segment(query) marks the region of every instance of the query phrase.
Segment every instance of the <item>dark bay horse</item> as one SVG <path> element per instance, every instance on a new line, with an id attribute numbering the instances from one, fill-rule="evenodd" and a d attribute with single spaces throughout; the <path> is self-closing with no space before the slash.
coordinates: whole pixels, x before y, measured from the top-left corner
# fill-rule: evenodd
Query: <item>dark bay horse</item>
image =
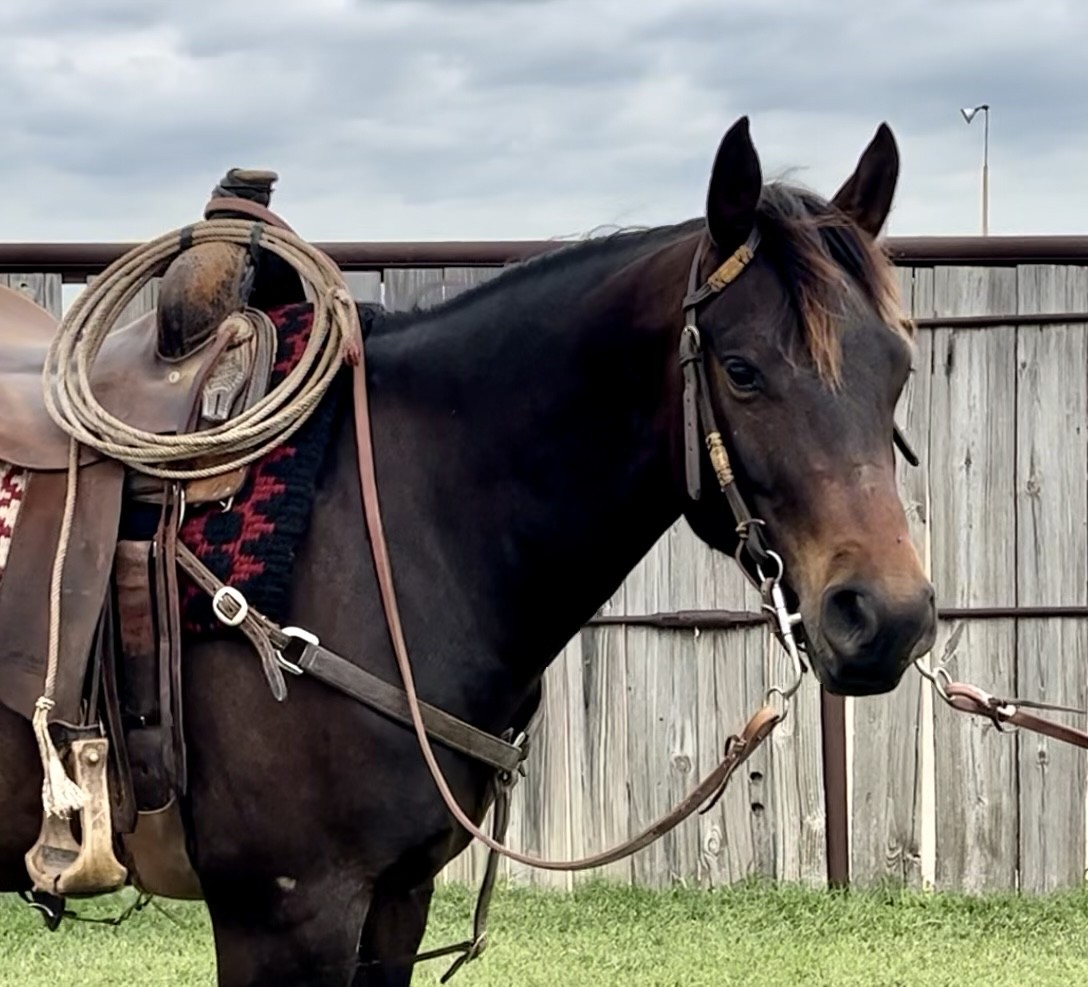
<path id="1" fill-rule="evenodd" d="M 875 240 L 890 208 L 899 170 L 892 132 L 882 126 L 832 201 L 790 186 L 765 183 L 745 118 L 723 137 L 710 178 L 705 216 L 694 222 L 589 240 L 527 263 L 433 310 L 379 317 L 366 342 L 378 482 L 400 605 L 421 698 L 491 732 L 523 727 L 534 710 L 546 666 L 676 519 L 684 515 L 698 535 L 716 549 L 733 552 L 737 528 L 703 453 L 704 493 L 697 503 L 686 494 L 679 344 L 689 269 L 702 243 L 702 280 L 758 230 L 762 241 L 745 271 L 698 311 L 713 404 L 746 501 L 765 522 L 765 538 L 783 558 L 789 593 L 802 615 L 807 654 L 818 680 L 834 692 L 861 696 L 893 690 L 911 660 L 931 647 L 935 625 L 933 594 L 910 542 L 894 479 L 893 412 L 911 367 L 910 333 L 898 315 L 893 275 Z M 248 642 L 226 639 L 191 643 L 184 658 L 190 786 L 183 808 L 189 850 L 213 921 L 220 985 L 409 984 L 410 967 L 357 967 L 358 960 L 389 960 L 415 952 L 425 929 L 434 875 L 468 843 L 436 792 L 412 732 L 308 677 L 290 679 L 288 701 L 275 703 Z M 351 414 L 342 418 L 295 571 L 291 621 L 389 681 L 399 683 L 361 511 Z M 23 856 L 39 832 L 42 780 L 30 725 L 0 706 L 0 891 L 27 887 Z M 491 771 L 443 747 L 435 751 L 459 803 L 478 821 L 485 815 Z"/>

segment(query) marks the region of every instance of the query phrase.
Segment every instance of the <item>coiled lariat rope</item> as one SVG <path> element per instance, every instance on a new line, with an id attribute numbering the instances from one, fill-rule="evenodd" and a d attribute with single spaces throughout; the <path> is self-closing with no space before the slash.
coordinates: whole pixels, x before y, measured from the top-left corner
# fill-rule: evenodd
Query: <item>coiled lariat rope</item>
<path id="1" fill-rule="evenodd" d="M 46 406 L 56 423 L 78 442 L 143 473 L 163 479 L 194 480 L 225 473 L 256 460 L 279 445 L 303 424 L 329 387 L 344 360 L 356 361 L 361 340 L 357 309 L 336 265 L 322 252 L 285 229 L 262 225 L 258 244 L 288 261 L 310 288 L 314 299 L 313 327 L 301 359 L 284 380 L 250 408 L 226 422 L 193 434 L 165 435 L 141 431 L 107 412 L 92 394 L 89 371 L 110 330 L 137 292 L 183 250 L 181 229 L 128 251 L 79 296 L 62 321 L 47 358 L 44 380 Z M 253 220 L 218 219 L 199 222 L 187 228 L 189 243 L 227 242 L 249 247 L 255 233 Z M 202 467 L 168 465 L 210 456 L 230 457 Z"/>
<path id="2" fill-rule="evenodd" d="M 165 480 L 188 481 L 224 474 L 257 460 L 286 441 L 312 414 L 345 362 L 358 363 L 363 342 L 356 306 L 337 266 L 327 255 L 288 230 L 250 220 L 215 219 L 198 222 L 154 239 L 123 254 L 80 294 L 63 318 L 47 355 L 42 381 L 46 408 L 57 425 L 71 437 L 65 507 L 51 578 L 47 667 L 42 697 L 36 703 L 33 724 L 43 764 L 43 806 L 46 814 L 65 818 L 82 807 L 85 797 L 79 786 L 68 777 L 48 731 L 48 715 L 54 706 L 61 624 L 61 586 L 76 502 L 80 446 L 86 446 L 139 472 Z M 302 356 L 285 378 L 256 403 L 232 419 L 198 432 L 174 435 L 145 432 L 108 413 L 91 391 L 91 369 L 107 337 L 136 293 L 188 247 L 212 242 L 263 247 L 289 263 L 302 279 L 314 304 L 313 324 Z"/>

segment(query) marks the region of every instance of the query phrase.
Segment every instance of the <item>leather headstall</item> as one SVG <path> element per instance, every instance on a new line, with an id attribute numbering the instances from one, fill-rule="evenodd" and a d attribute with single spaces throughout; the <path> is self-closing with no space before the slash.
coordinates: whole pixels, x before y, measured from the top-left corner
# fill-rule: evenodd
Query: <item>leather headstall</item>
<path id="1" fill-rule="evenodd" d="M 760 243 L 760 233 L 754 227 L 746 240 L 699 285 L 699 272 L 708 242 L 706 238 L 702 238 L 695 252 L 690 269 L 687 291 L 682 303 L 685 320 L 679 348 L 679 360 L 683 373 L 683 403 L 685 470 L 688 496 L 694 501 L 702 498 L 700 443 L 700 429 L 719 487 L 727 499 L 736 521 L 736 530 L 740 540 L 737 551 L 737 560 L 748 577 L 758 584 L 750 565 L 740 558 L 744 549 L 757 567 L 766 567 L 772 559 L 761 531 L 763 521 L 753 516 L 736 485 L 734 473 L 714 412 L 696 314 L 697 307 L 722 291 L 740 276 L 754 257 Z M 918 466 L 920 461 L 901 429 L 895 424 L 893 431 L 893 443 L 911 466 Z"/>

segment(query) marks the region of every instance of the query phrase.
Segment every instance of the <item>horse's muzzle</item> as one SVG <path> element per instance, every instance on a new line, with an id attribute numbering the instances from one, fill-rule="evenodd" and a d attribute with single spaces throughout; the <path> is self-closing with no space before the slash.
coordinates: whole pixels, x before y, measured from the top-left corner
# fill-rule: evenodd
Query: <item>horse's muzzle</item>
<path id="1" fill-rule="evenodd" d="M 828 690 L 839 694 L 864 695 L 887 692 L 894 688 L 911 662 L 932 647 L 936 633 L 936 611 L 933 586 L 927 581 L 922 581 L 905 593 L 901 592 L 893 596 L 871 586 L 856 582 L 841 582 L 826 588 L 820 604 L 819 633 L 821 658 L 820 679 Z"/>

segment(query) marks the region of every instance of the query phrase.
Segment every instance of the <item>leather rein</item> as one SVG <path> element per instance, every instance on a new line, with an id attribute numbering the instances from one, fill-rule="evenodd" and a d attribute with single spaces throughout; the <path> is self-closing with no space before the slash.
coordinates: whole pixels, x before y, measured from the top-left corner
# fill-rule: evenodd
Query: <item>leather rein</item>
<path id="1" fill-rule="evenodd" d="M 366 382 L 365 349 L 361 342 L 352 356 L 354 410 L 359 480 L 377 580 L 403 691 L 322 646 L 316 636 L 301 627 L 281 628 L 254 609 L 237 589 L 225 585 L 179 540 L 176 554 L 177 562 L 212 599 L 212 610 L 223 624 L 242 630 L 257 651 L 274 697 L 283 702 L 287 693 L 283 674 L 310 674 L 344 694 L 411 727 L 439 793 L 458 824 L 490 850 L 478 898 L 472 940 L 394 961 L 412 963 L 454 953 L 461 954 L 440 981 L 444 983 L 465 963 L 479 956 L 486 944 L 486 918 L 500 856 L 537 868 L 566 872 L 594 868 L 626 858 L 654 842 L 697 811 L 705 813 L 716 804 L 733 774 L 789 713 L 791 699 L 801 684 L 804 668 L 793 630 L 801 616 L 788 610 L 781 587 L 782 559 L 766 547 L 760 532 L 761 521 L 751 515 L 736 487 L 731 464 L 714 417 L 696 320 L 697 306 L 732 283 L 751 261 L 760 238 L 754 230 L 747 240 L 698 287 L 698 273 L 706 243 L 702 241 L 693 258 L 683 309 L 686 321 L 680 338 L 679 361 L 684 381 L 685 441 L 688 452 L 689 493 L 699 498 L 697 446 L 700 426 L 716 477 L 736 518 L 740 540 L 735 557 L 747 577 L 759 586 L 765 610 L 775 617 L 774 631 L 791 658 L 791 679 L 784 685 L 770 687 L 763 702 L 740 731 L 727 739 L 720 762 L 686 798 L 636 836 L 608 850 L 576 860 L 547 860 L 512 850 L 502 844 L 508 822 L 510 797 L 526 756 L 527 732 L 512 740 L 510 730 L 500 739 L 419 700 L 396 599 L 391 563 L 380 512 Z M 491 837 L 480 830 L 459 806 L 438 764 L 428 736 L 495 769 L 495 803 Z M 740 558 L 745 547 L 750 555 L 747 563 Z M 773 563 L 776 567 L 768 576 L 763 569 Z"/>

